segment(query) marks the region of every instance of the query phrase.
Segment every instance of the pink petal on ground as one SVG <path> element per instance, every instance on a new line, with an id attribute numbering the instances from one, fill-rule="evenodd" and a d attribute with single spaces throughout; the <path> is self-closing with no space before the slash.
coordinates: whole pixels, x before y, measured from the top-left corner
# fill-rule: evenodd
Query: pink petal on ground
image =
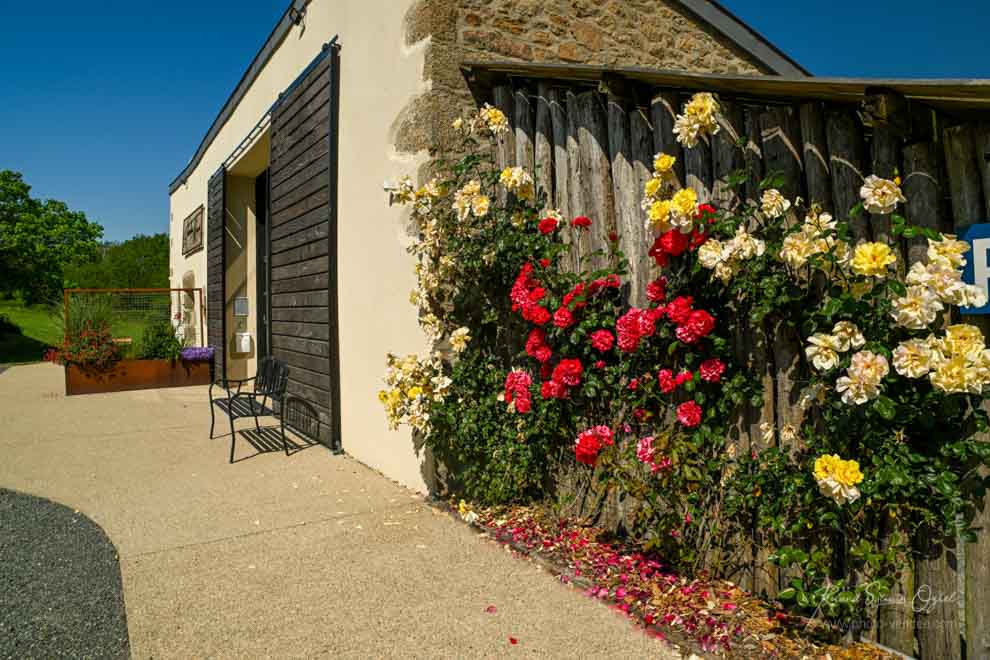
<path id="1" fill-rule="evenodd" d="M 489 605 L 485 610 L 486 613 L 493 614 L 497 612 L 497 607 L 494 605 Z"/>
<path id="2" fill-rule="evenodd" d="M 510 644 L 515 645 L 519 642 L 518 641 L 516 638 L 510 636 L 508 639 L 510 643 Z"/>

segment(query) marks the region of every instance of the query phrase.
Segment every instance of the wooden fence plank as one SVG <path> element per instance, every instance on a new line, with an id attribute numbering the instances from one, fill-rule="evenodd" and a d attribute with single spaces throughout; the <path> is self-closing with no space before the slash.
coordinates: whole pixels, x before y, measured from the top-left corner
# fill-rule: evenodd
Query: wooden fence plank
<path id="1" fill-rule="evenodd" d="M 730 101 L 722 100 L 719 119 L 720 131 L 713 137 L 712 144 L 713 176 L 714 176 L 713 199 L 721 208 L 735 208 L 742 200 L 740 193 L 746 194 L 742 186 L 730 187 L 729 179 L 734 173 L 745 168 L 745 156 L 743 150 L 737 145 L 744 132 L 744 119 L 742 107 Z"/>
<path id="2" fill-rule="evenodd" d="M 763 157 L 765 170 L 768 174 L 779 173 L 784 175 L 784 181 L 779 189 L 784 196 L 793 201 L 797 196 L 805 197 L 803 166 L 801 158 L 802 143 L 799 117 L 796 109 L 790 106 L 775 106 L 767 109 L 760 118 Z"/>
<path id="3" fill-rule="evenodd" d="M 651 101 L 651 113 L 654 130 L 653 134 L 654 148 L 656 153 L 665 153 L 676 158 L 674 169 L 675 176 L 678 186 L 685 186 L 684 154 L 682 146 L 677 142 L 673 129 L 676 115 L 679 111 L 680 103 L 679 95 L 675 92 L 670 90 L 662 90 Z"/>
<path id="4" fill-rule="evenodd" d="M 566 107 L 566 97 L 559 89 L 553 88 L 547 91 L 547 96 L 551 120 L 554 170 L 553 171 L 554 193 L 551 205 L 560 211 L 565 222 L 569 222 L 573 216 L 571 200 L 571 178 L 570 174 L 572 153 L 569 149 L 568 136 L 568 121 Z M 570 251 L 564 255 L 563 262 L 566 270 L 577 272 L 577 247 L 572 245 Z M 565 243 L 571 243 L 571 232 L 565 229 L 560 234 Z"/>
<path id="5" fill-rule="evenodd" d="M 650 123 L 647 109 L 639 108 L 633 108 L 629 114 L 631 153 L 633 161 L 634 176 L 638 204 L 642 199 L 645 183 L 652 177 L 653 163 L 653 127 Z M 647 254 L 654 235 L 652 230 L 646 229 L 646 212 L 642 210 L 641 206 L 637 205 L 638 235 L 642 245 L 642 257 L 648 280 L 652 280 L 659 276 L 659 270 L 655 263 Z"/>
<path id="6" fill-rule="evenodd" d="M 553 167 L 554 147 L 549 90 L 549 85 L 545 83 L 539 83 L 536 101 L 536 117 L 534 143 L 534 178 L 538 188 L 547 192 L 547 206 L 554 207 L 554 171 Z"/>
<path id="7" fill-rule="evenodd" d="M 630 118 L 624 100 L 610 95 L 607 100 L 608 106 L 608 137 L 612 179 L 616 228 L 620 247 L 629 262 L 628 281 L 630 285 L 629 297 L 630 305 L 639 306 L 646 300 L 645 291 L 648 275 L 647 251 L 642 233 L 642 222 L 640 218 L 640 185 L 634 170 L 631 142 Z"/>
<path id="8" fill-rule="evenodd" d="M 902 169 L 900 165 L 901 140 L 895 128 L 888 117 L 881 118 L 875 117 L 871 145 L 872 174 L 885 179 L 893 179 Z M 891 243 L 891 223 L 889 215 L 871 214 L 871 230 L 875 240 Z M 899 256 L 903 262 L 903 252 Z"/>
<path id="9" fill-rule="evenodd" d="M 864 177 L 863 170 L 863 154 L 864 150 L 861 123 L 854 110 L 843 106 L 829 106 L 826 110 L 826 129 L 829 152 L 829 162 L 831 171 L 834 208 L 833 213 L 837 220 L 850 222 L 850 226 L 855 242 L 870 240 L 868 218 L 864 213 L 850 220 L 849 212 L 860 200 L 859 192 Z"/>
<path id="10" fill-rule="evenodd" d="M 985 207 L 985 217 L 990 219 L 990 121 L 982 121 L 975 126 L 975 146 L 978 165 L 980 169 Z"/>
<path id="11" fill-rule="evenodd" d="M 942 194 L 938 177 L 938 156 L 936 143 L 925 142 L 906 146 L 903 153 L 904 161 L 903 191 L 907 201 L 904 208 L 906 221 L 911 225 L 938 229 L 939 225 L 940 207 L 939 200 Z M 925 260 L 928 244 L 925 237 L 908 238 L 906 259 L 908 266 Z"/>
<path id="12" fill-rule="evenodd" d="M 568 157 L 568 205 L 570 209 L 570 215 L 566 217 L 568 221 L 575 216 L 588 215 L 589 207 L 586 201 L 586 187 L 587 183 L 580 163 L 580 150 L 578 97 L 573 91 L 567 91 L 566 98 L 567 137 L 566 141 Z M 571 247 L 571 253 L 575 272 L 581 272 L 586 265 L 583 260 L 591 251 L 589 233 L 583 231 L 572 235 L 575 237 Z"/>
<path id="13" fill-rule="evenodd" d="M 522 167 L 532 174 L 534 169 L 534 162 L 535 144 L 534 139 L 535 127 L 535 109 L 532 96 L 527 90 L 520 88 L 514 91 L 514 103 L 513 120 L 515 147 L 515 165 Z"/>
<path id="14" fill-rule="evenodd" d="M 763 112 L 763 108 L 756 106 L 745 106 L 744 111 L 745 130 L 747 141 L 744 151 L 744 157 L 747 170 L 747 179 L 745 193 L 746 199 L 758 201 L 760 197 L 760 183 L 764 177 L 762 147 L 762 139 L 759 121 L 760 116 Z"/>
<path id="15" fill-rule="evenodd" d="M 829 164 L 829 156 L 823 105 L 819 102 L 809 102 L 801 105 L 799 110 L 802 141 L 802 153 L 808 202 L 818 204 L 829 213 L 833 210 L 831 174 Z"/>
<path id="16" fill-rule="evenodd" d="M 590 237 L 590 250 L 595 256 L 590 260 L 594 269 L 603 268 L 609 265 L 608 250 L 610 233 L 616 230 L 613 189 L 608 152 L 608 136 L 606 103 L 604 95 L 593 91 L 576 95 L 577 124 L 578 128 L 579 162 L 582 182 L 585 186 L 585 205 L 592 222 L 590 229 L 582 232 Z"/>
<path id="17" fill-rule="evenodd" d="M 500 170 L 513 165 L 515 161 L 515 139 L 514 130 L 510 127 L 514 126 L 514 115 L 515 103 L 513 89 L 508 85 L 501 85 L 493 88 L 494 106 L 505 114 L 509 122 L 510 130 L 501 133 L 496 137 L 495 150 L 495 159 L 496 165 Z M 505 188 L 499 185 L 497 195 L 498 200 L 503 203 L 507 200 L 508 196 Z"/>

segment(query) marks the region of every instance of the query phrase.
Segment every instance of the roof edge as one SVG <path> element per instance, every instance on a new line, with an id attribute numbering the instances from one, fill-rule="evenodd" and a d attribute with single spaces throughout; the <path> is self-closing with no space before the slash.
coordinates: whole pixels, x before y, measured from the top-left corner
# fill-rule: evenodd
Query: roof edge
<path id="1" fill-rule="evenodd" d="M 804 77 L 813 75 L 769 40 L 717 1 L 713 0 L 671 0 L 671 2 L 720 32 L 738 47 L 776 74 L 786 76 L 800 76 Z"/>
<path id="2" fill-rule="evenodd" d="M 256 79 L 277 47 L 284 39 L 294 24 L 293 11 L 303 12 L 311 0 L 291 0 L 277 23 L 226 101 L 198 146 L 192 158 L 170 184 L 168 189 L 170 195 L 183 184 L 199 164 L 207 149 Z"/>

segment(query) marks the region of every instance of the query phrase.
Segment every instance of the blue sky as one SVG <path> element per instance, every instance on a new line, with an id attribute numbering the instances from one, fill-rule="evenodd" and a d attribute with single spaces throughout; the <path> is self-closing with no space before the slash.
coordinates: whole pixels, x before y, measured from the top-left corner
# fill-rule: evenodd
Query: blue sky
<path id="1" fill-rule="evenodd" d="M 120 240 L 135 234 L 168 230 L 167 185 L 185 164 L 232 89 L 285 8 L 289 0 L 172 0 L 168 2 L 101 0 L 96 2 L 0 0 L 0 167 L 22 171 L 37 196 L 60 198 L 104 225 L 108 239 Z M 990 77 L 990 41 L 984 36 L 990 21 L 990 3 L 973 0 L 894 0 L 812 2 L 805 0 L 721 0 L 729 8 L 816 75 L 900 77 Z"/>

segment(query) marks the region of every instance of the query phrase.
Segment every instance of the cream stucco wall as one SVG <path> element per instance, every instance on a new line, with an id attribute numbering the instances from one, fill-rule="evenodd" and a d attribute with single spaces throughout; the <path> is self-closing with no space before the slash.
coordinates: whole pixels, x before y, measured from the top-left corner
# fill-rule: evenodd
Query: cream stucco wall
<path id="1" fill-rule="evenodd" d="M 179 286 L 185 273 L 194 271 L 197 287 L 206 283 L 206 249 L 184 258 L 181 253 L 181 222 L 193 209 L 206 202 L 208 180 L 278 96 L 319 52 L 322 45 L 336 34 L 342 47 L 339 137 L 338 271 L 342 446 L 351 455 L 405 485 L 425 491 L 421 465 L 408 430 L 389 431 L 376 392 L 381 386 L 385 352 L 407 353 L 424 350 L 426 342 L 419 329 L 414 308 L 408 302 L 408 293 L 414 286 L 413 263 L 406 253 L 405 211 L 389 207 L 382 183 L 416 171 L 427 155 L 399 155 L 394 151 L 395 122 L 410 101 L 426 90 L 423 75 L 425 43 L 406 46 L 403 20 L 413 0 L 313 0 L 308 7 L 303 27 L 293 27 L 209 147 L 192 175 L 171 196 L 171 269 L 173 286 Z M 231 91 L 217 89 L 218 101 Z"/>

